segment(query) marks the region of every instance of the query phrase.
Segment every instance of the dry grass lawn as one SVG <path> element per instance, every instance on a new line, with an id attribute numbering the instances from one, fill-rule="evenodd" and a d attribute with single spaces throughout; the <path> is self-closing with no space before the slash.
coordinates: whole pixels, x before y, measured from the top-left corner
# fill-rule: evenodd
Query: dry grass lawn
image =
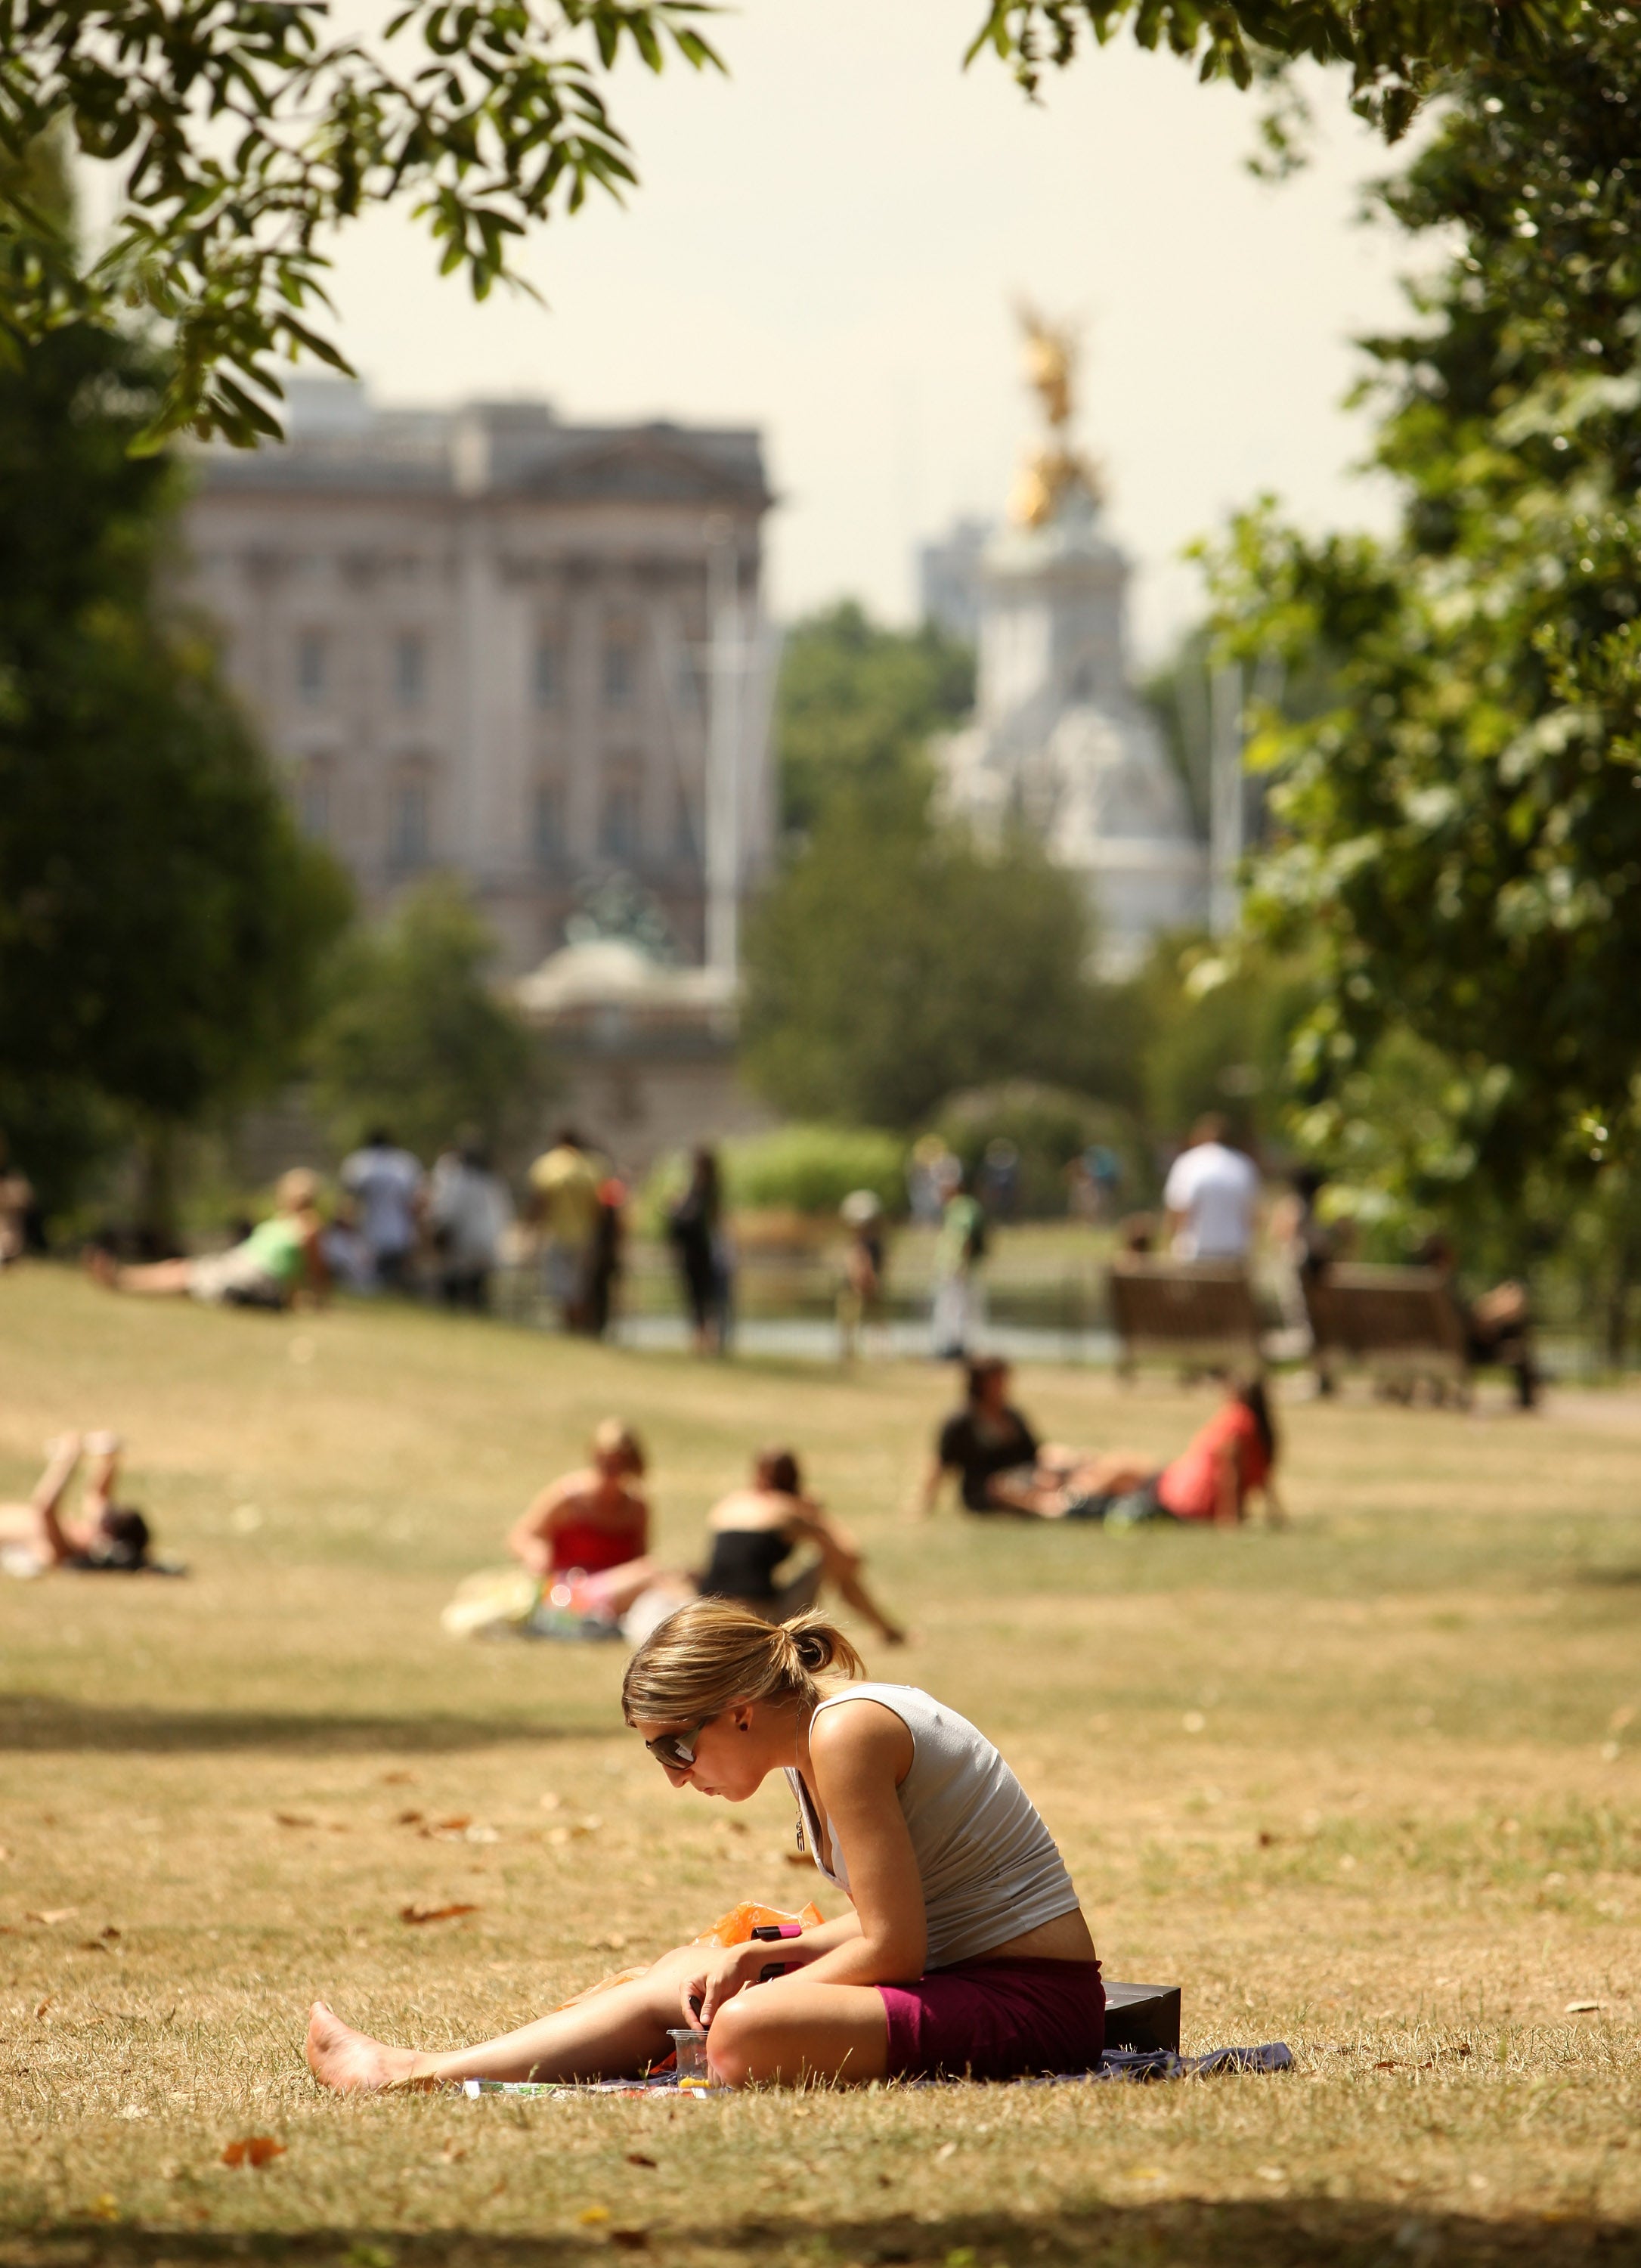
<path id="1" fill-rule="evenodd" d="M 1116 1536 L 902 1517 L 947 1380 L 910 1365 L 841 1377 L 776 1365 L 703 1368 L 386 1308 L 277 1320 L 111 1300 L 57 1271 L 0 1278 L 0 1496 L 25 1492 L 48 1432 L 112 1424 L 131 1440 L 133 1492 L 194 1571 L 186 1583 L 63 1577 L 0 1589 L 0 2264 L 185 2264 L 245 2256 L 376 2268 L 597 2260 L 622 2250 L 674 2264 L 1378 2263 L 1641 2260 L 1641 2058 L 1637 2053 L 1641 1675 L 1641 1399 L 1571 1395 L 1537 1419 L 1295 1403 L 1285 1407 L 1291 1532 Z M 760 1439 L 790 1436 L 920 1635 L 910 1655 L 872 1668 L 927 1683 L 1000 1740 L 1066 1848 L 1110 1975 L 1184 1983 L 1188 2044 L 1287 2039 L 1294 2073 L 1152 2088 L 893 2090 L 674 2102 L 323 2099 L 299 2059 L 309 1996 L 391 2037 L 447 2043 L 515 2021 L 751 1895 L 796 1906 L 817 1881 L 791 1865 L 789 1808 L 771 1792 L 738 1815 L 673 1793 L 618 1721 L 621 1649 L 448 1644 L 436 1615 L 460 1574 L 495 1559 L 506 1521 L 607 1410 L 631 1416 L 652 1442 L 663 1544 L 692 1554 L 704 1507 Z M 1021 1379 L 1021 1399 L 1061 1436 L 1168 1451 L 1204 1411 L 1204 1397 L 1044 1368 Z M 224 2166 L 224 2145 L 256 2134 L 284 2146 L 262 2169 Z M 473 1905 L 463 1919 L 410 1926 L 409 1904 Z"/>

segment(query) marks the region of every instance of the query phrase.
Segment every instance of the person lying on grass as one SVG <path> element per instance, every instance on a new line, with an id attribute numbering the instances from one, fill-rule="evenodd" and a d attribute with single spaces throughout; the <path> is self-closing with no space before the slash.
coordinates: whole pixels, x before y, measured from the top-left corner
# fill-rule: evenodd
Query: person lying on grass
<path id="1" fill-rule="evenodd" d="M 701 1600 L 681 1608 L 633 1655 L 623 1683 L 622 1711 L 674 1786 L 745 1802 L 773 1772 L 784 1772 L 798 1804 L 800 1836 L 824 1876 L 850 1896 L 851 1911 L 782 1943 L 673 1949 L 643 1973 L 501 2037 L 442 2055 L 386 2045 L 345 2026 L 321 2000 L 312 2010 L 305 2052 L 316 2077 L 336 2090 L 430 2088 L 464 2079 L 569 2080 L 638 2074 L 666 2056 L 670 2029 L 700 2024 L 714 2077 L 725 2086 L 962 2074 L 990 2079 L 1092 2068 L 1103 2050 L 1104 1992 L 1092 1937 L 1056 1845 L 1009 1766 L 975 1726 L 914 1686 L 832 1682 L 862 1675 L 860 1657 L 835 1626 L 813 1613 L 778 1625 L 730 1601 Z M 761 1984 L 760 1970 L 777 1959 L 791 1970 Z"/>
<path id="2" fill-rule="evenodd" d="M 1045 1519 L 1062 1517 L 1069 1502 L 1087 1490 L 1099 1461 L 1088 1454 L 1055 1444 L 1040 1444 L 1027 1418 L 1008 1399 L 1012 1372 L 1007 1361 L 996 1356 L 977 1358 L 967 1364 L 965 1405 L 943 1424 L 916 1508 L 923 1518 L 933 1513 L 946 1476 L 959 1476 L 961 1506 L 969 1513 Z"/>
<path id="3" fill-rule="evenodd" d="M 304 1167 L 284 1172 L 275 1187 L 275 1211 L 239 1242 L 224 1253 L 135 1264 L 120 1264 L 108 1251 L 94 1246 L 88 1250 L 85 1262 L 94 1279 L 109 1290 L 142 1295 L 188 1297 L 209 1304 L 278 1310 L 293 1305 L 304 1295 L 319 1305 L 328 1289 L 329 1275 L 321 1246 L 323 1222 L 318 1208 L 320 1187 L 317 1176 Z"/>
<path id="4" fill-rule="evenodd" d="M 142 1512 L 117 1502 L 121 1440 L 110 1432 L 92 1433 L 84 1444 L 77 1434 L 65 1435 L 48 1445 L 48 1463 L 28 1504 L 0 1504 L 0 1564 L 11 1574 L 33 1576 L 62 1567 L 85 1572 L 141 1572 L 150 1565 L 151 1531 Z M 94 1458 L 78 1519 L 63 1518 L 62 1506 L 85 1449 Z"/>
<path id="5" fill-rule="evenodd" d="M 1154 1460 L 1123 1452 L 1099 1461 L 1082 1480 L 1083 1493 L 1067 1503 L 1063 1517 L 1126 1525 L 1161 1520 L 1234 1527 L 1247 1519 L 1250 1498 L 1262 1494 L 1268 1525 L 1286 1524 L 1273 1476 L 1279 1445 L 1265 1385 L 1259 1377 L 1233 1377 L 1225 1382 L 1223 1403 L 1180 1455 L 1159 1469 Z"/>

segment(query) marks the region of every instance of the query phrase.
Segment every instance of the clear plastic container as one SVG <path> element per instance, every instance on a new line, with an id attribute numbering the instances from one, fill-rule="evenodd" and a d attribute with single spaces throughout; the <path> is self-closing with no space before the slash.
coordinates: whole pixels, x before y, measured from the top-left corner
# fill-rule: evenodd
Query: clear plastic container
<path id="1" fill-rule="evenodd" d="M 695 2029 L 672 2029 L 669 2034 L 675 2051 L 677 2082 L 681 2088 L 710 2088 L 713 2082 L 707 2059 L 707 2032 Z"/>

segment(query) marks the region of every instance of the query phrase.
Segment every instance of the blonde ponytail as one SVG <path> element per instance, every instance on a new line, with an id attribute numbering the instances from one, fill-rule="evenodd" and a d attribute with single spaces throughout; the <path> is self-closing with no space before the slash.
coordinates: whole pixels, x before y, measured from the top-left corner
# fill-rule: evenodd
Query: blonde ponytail
<path id="1" fill-rule="evenodd" d="M 825 1617 L 813 1611 L 774 1625 L 748 1608 L 722 1599 L 701 1599 L 678 1609 L 644 1641 L 629 1663 L 622 1688 L 622 1712 L 629 1724 L 690 1725 L 715 1718 L 737 1701 L 791 1700 L 812 1705 L 822 1697 L 819 1679 L 830 1674 L 853 1678 L 865 1675 L 865 1663 L 850 1640 Z"/>

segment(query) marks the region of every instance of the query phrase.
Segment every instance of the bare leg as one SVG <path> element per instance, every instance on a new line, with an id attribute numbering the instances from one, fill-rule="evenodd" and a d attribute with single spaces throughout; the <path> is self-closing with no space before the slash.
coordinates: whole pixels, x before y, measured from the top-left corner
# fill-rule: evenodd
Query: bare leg
<path id="1" fill-rule="evenodd" d="M 63 1527 L 60 1514 L 62 1501 L 81 1459 L 81 1443 L 77 1435 L 67 1435 L 51 1444 L 47 1466 L 27 1505 L 0 1505 L 0 1541 L 26 1547 L 51 1566 L 59 1565 L 80 1548 L 78 1539 Z"/>
<path id="2" fill-rule="evenodd" d="M 813 2079 L 859 2083 L 885 2076 L 887 2069 L 887 2015 L 883 1999 L 875 1987 L 812 1981 L 802 1971 L 737 1994 L 715 2017 L 709 2036 L 709 2062 L 720 2083 L 732 2088 L 756 2082 L 793 2085 Z"/>
<path id="3" fill-rule="evenodd" d="M 85 1486 L 84 1506 L 89 1526 L 99 1526 L 106 1513 L 116 1502 L 122 1443 L 112 1433 L 95 1433 L 88 1437 L 84 1447 L 93 1460 Z"/>
<path id="4" fill-rule="evenodd" d="M 491 2041 L 440 2056 L 386 2046 L 342 2024 L 322 2001 L 313 2004 L 306 2044 L 307 2061 L 320 2082 L 341 2091 L 422 2090 L 468 2078 L 546 2081 L 634 2075 L 668 2051 L 667 2032 L 681 2022 L 679 1995 L 683 1979 L 700 1964 L 700 1948 L 684 1948 L 662 1957 L 645 1975 Z M 795 1977 L 747 1990 L 719 2014 L 711 2028 L 710 2058 L 720 2080 L 732 2086 L 760 2079 L 843 2078 L 858 2080 L 882 2076 L 887 2066 L 887 2014 L 876 1989 L 816 1984 Z"/>
<path id="5" fill-rule="evenodd" d="M 427 2088 L 470 2077 L 549 2080 L 633 2075 L 669 2052 L 668 2031 L 682 2023 L 680 1998 L 684 1980 L 700 1966 L 700 1948 L 685 1947 L 663 1956 L 642 1977 L 556 2012 L 507 2035 L 449 2054 L 431 2055 L 384 2045 L 342 2024 L 322 2001 L 313 2004 L 305 2050 L 310 2068 L 322 2083 L 343 2091 Z"/>
<path id="6" fill-rule="evenodd" d="M 843 1599 L 876 1628 L 886 1643 L 897 1646 L 905 1642 L 906 1631 L 887 1616 L 861 1579 L 857 1561 L 838 1571 L 835 1579 Z"/>
<path id="7" fill-rule="evenodd" d="M 191 1288 L 193 1262 L 185 1258 L 141 1264 L 118 1264 L 104 1253 L 90 1254 L 87 1263 L 95 1279 L 108 1289 L 151 1296 L 187 1295 Z"/>
<path id="8" fill-rule="evenodd" d="M 678 1586 L 681 1599 L 695 1594 L 692 1580 L 681 1571 L 668 1568 L 653 1557 L 646 1555 L 583 1579 L 582 1593 L 613 1616 L 620 1617 L 644 1590 L 663 1582 Z"/>

